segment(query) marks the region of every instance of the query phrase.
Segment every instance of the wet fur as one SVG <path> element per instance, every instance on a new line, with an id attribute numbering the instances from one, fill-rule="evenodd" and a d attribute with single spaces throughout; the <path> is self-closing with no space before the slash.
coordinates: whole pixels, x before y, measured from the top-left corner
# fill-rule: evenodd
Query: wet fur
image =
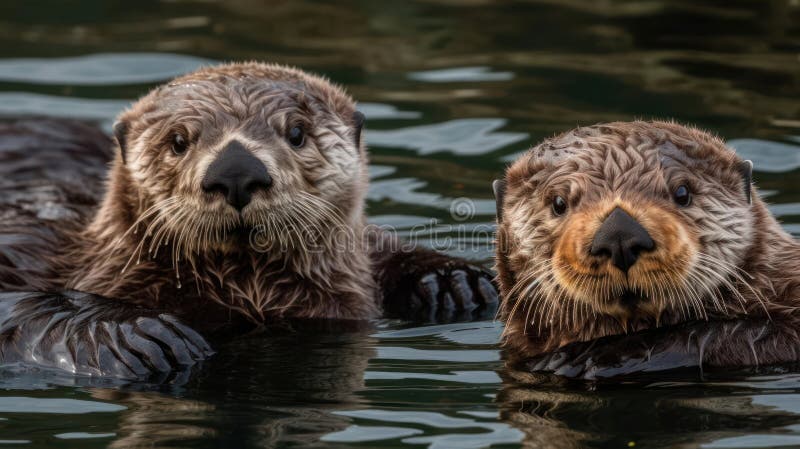
<path id="1" fill-rule="evenodd" d="M 708 323 L 732 321 L 763 323 L 772 320 L 776 329 L 757 342 L 740 332 L 719 332 L 708 334 L 718 341 L 705 345 L 713 350 L 700 355 L 701 362 L 717 365 L 751 364 L 753 350 L 769 355 L 760 363 L 776 363 L 797 360 L 799 340 L 795 330 L 800 322 L 800 268 L 800 246 L 770 214 L 754 188 L 750 205 L 740 169 L 742 160 L 718 138 L 702 131 L 669 122 L 626 122 L 579 128 L 542 142 L 516 161 L 506 172 L 506 190 L 498 232 L 497 272 L 504 300 L 499 314 L 506 323 L 503 343 L 522 356 L 534 356 L 573 343 L 695 321 L 701 331 Z M 621 272 L 588 256 L 588 245 L 604 217 L 617 205 L 640 221 L 657 243 L 654 252 L 643 254 L 626 279 Z M 682 183 L 690 185 L 694 203 L 682 209 L 671 201 L 670 191 Z M 625 285 L 647 297 L 641 306 L 633 309 L 621 306 L 618 297 Z M 552 215 L 550 202 L 555 194 L 568 198 L 569 210 L 563 218 Z"/>
<path id="2" fill-rule="evenodd" d="M 32 304 L 64 317 L 76 312 L 66 298 L 87 292 L 86 315 L 119 317 L 119 322 L 168 312 L 207 337 L 231 336 L 255 325 L 291 318 L 367 320 L 381 316 L 427 321 L 485 318 L 494 314 L 498 297 L 490 273 L 461 259 L 402 244 L 383 230 L 365 227 L 364 198 L 367 188 L 367 153 L 360 134 L 363 120 L 349 96 L 324 79 L 284 66 L 248 63 L 205 68 L 153 90 L 121 115 L 115 128 L 116 145 L 93 126 L 68 120 L 24 119 L 0 124 L 0 204 L 0 292 L 50 292 L 54 294 L 25 293 L 25 306 L 11 309 L 0 331 L 24 336 L 44 327 L 69 334 L 81 334 L 81 328 L 50 326 Z M 199 185 L 204 172 L 219 151 L 235 139 L 263 162 L 275 181 L 269 193 L 257 192 L 241 218 L 217 195 L 203 192 Z M 306 130 L 306 144 L 300 149 L 290 148 L 285 139 L 285 127 L 301 122 Z M 166 358 L 186 351 L 179 334 L 169 339 L 148 335 L 163 347 Z M 40 345 L 48 352 L 51 340 L 7 340 L 4 344 L 26 347 L 33 361 Z M 185 133 L 191 144 L 183 157 L 171 152 L 170 137 L 175 132 Z M 130 367 L 142 361 L 119 354 L 119 363 Z M 75 368 L 116 374 L 108 365 Z M 92 342 L 96 351 L 116 343 L 102 338 Z M 54 331 L 51 338 L 73 338 Z M 58 364 L 56 353 L 47 364 Z"/>
<path id="3" fill-rule="evenodd" d="M 367 159 L 363 146 L 357 146 L 352 118 L 356 108 L 350 98 L 336 87 L 319 78 L 287 67 L 252 63 L 202 69 L 154 90 L 121 115 L 125 144 L 112 163 L 106 196 L 88 226 L 78 235 L 68 238 L 72 246 L 55 261 L 64 287 L 152 307 L 165 308 L 177 313 L 211 300 L 259 323 L 270 317 L 368 319 L 378 316 L 377 286 L 370 276 L 370 260 L 367 248 L 356 242 L 351 251 L 343 251 L 328 237 L 343 229 L 358 237 L 364 225 L 363 200 L 367 185 Z M 236 138 L 267 165 L 276 185 L 269 194 L 256 197 L 240 219 L 220 199 L 216 200 L 198 188 L 204 172 L 224 144 Z M 285 130 L 294 123 L 303 123 L 307 131 L 306 145 L 298 151 L 285 143 Z M 192 145 L 185 155 L 171 154 L 170 139 L 174 132 L 186 133 Z M 307 236 L 285 230 L 298 228 L 315 232 L 316 252 L 307 250 Z M 261 242 L 264 248 L 253 249 L 252 238 L 275 238 L 286 239 L 280 242 Z M 234 235 L 243 224 L 247 234 Z M 282 244 L 288 252 L 281 252 L 276 244 Z M 241 244 L 248 245 L 246 252 L 238 249 Z"/>
<path id="4" fill-rule="evenodd" d="M 68 236 L 76 235 L 87 222 L 102 195 L 102 181 L 107 170 L 106 164 L 112 157 L 112 144 L 110 139 L 95 127 L 69 120 L 34 119 L 0 122 L 0 165 L 2 172 L 0 179 L 0 235 L 0 290 L 52 290 L 57 286 L 58 272 L 54 265 L 43 259 L 43 255 L 51 254 L 64 249 Z"/>

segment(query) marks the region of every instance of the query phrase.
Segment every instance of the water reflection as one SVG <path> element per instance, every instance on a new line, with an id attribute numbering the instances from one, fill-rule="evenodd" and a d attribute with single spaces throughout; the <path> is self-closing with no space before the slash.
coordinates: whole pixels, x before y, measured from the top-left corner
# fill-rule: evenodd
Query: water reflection
<path id="1" fill-rule="evenodd" d="M 665 382 L 657 376 L 649 376 L 635 381 L 611 383 L 575 383 L 545 376 L 535 376 L 522 372 L 507 371 L 503 374 L 506 381 L 498 399 L 504 418 L 526 432 L 525 445 L 531 447 L 623 447 L 630 444 L 663 447 L 767 447 L 781 441 L 795 441 L 800 435 L 797 419 L 800 413 L 796 405 L 799 391 L 784 382 L 775 383 L 776 376 L 750 376 L 745 383 L 721 380 L 730 377 L 730 373 L 717 372 L 706 382 Z M 756 394 L 749 392 L 743 385 L 761 391 Z"/>
<path id="2" fill-rule="evenodd" d="M 92 397 L 125 405 L 128 410 L 120 414 L 116 429 L 117 436 L 108 447 L 115 448 L 141 447 L 149 444 L 156 447 L 167 446 L 174 441 L 194 441 L 211 438 L 217 435 L 217 431 L 206 424 L 207 419 L 215 412 L 213 405 L 202 402 L 170 397 L 156 393 L 140 392 L 124 392 L 106 389 L 92 389 Z"/>
<path id="3" fill-rule="evenodd" d="M 334 447 L 341 443 L 392 441 L 435 448 L 457 447 L 479 447 L 520 441 L 523 433 L 497 420 L 497 413 L 490 408 L 490 396 L 500 381 L 495 371 L 484 369 L 487 363 L 493 364 L 500 359 L 497 350 L 481 349 L 493 344 L 499 328 L 489 322 L 401 329 L 388 322 L 382 329 L 340 330 L 331 333 L 305 329 L 254 336 L 235 341 L 224 347 L 199 375 L 171 394 L 125 389 L 89 388 L 92 399 L 111 406 L 117 417 L 114 438 L 109 447 L 171 446 L 177 443 L 215 447 L 276 447 L 313 444 Z M 445 338 L 471 329 L 484 335 L 483 339 L 465 347 L 452 338 Z M 390 393 L 394 385 L 427 392 L 414 397 Z M 73 432 L 73 438 L 108 438 L 108 432 Z M 441 407 L 434 398 L 450 398 L 450 405 Z M 372 404 L 370 398 L 377 394 L 383 396 L 381 405 Z M 437 374 L 425 365 L 431 362 L 437 362 Z M 380 344 L 384 338 L 394 345 Z M 424 334 L 436 339 L 419 339 Z"/>

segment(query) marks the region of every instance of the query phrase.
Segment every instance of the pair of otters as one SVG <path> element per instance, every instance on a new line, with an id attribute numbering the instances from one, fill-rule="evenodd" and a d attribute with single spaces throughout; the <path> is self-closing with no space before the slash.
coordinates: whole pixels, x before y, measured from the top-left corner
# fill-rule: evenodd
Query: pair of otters
<path id="1" fill-rule="evenodd" d="M 241 331 L 241 321 L 259 324 L 289 318 L 361 322 L 381 316 L 441 321 L 475 318 L 498 306 L 490 274 L 466 262 L 428 250 L 403 247 L 393 236 L 365 224 L 364 201 L 368 181 L 367 157 L 361 135 L 364 119 L 346 93 L 318 77 L 283 66 L 248 63 L 205 68 L 154 90 L 122 114 L 114 128 L 116 152 L 98 131 L 68 122 L 23 121 L 0 128 L 4 217 L 0 234 L 0 338 L 4 362 L 22 360 L 88 374 L 139 377 L 192 364 L 212 353 L 203 337 Z M 740 365 L 790 362 L 798 360 L 795 305 L 800 298 L 799 245 L 781 229 L 751 188 L 751 165 L 709 134 L 670 123 L 634 122 L 583 127 L 543 142 L 519 159 L 495 185 L 498 208 L 497 272 L 501 294 L 500 315 L 505 322 L 504 343 L 527 368 L 587 377 L 695 364 Z M 97 196 L 106 162 L 114 157 L 102 202 Z"/>

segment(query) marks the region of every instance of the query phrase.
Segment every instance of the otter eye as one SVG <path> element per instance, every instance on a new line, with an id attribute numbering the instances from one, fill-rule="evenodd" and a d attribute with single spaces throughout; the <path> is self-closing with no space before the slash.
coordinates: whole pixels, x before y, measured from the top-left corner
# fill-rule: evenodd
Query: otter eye
<path id="1" fill-rule="evenodd" d="M 188 147 L 188 143 L 186 139 L 183 135 L 179 134 L 175 134 L 172 139 L 172 151 L 177 155 L 181 155 L 186 152 Z"/>
<path id="2" fill-rule="evenodd" d="M 673 199 L 677 205 L 682 207 L 686 207 L 690 205 L 692 200 L 692 196 L 689 188 L 685 185 L 681 185 L 677 187 L 673 193 Z"/>
<path id="3" fill-rule="evenodd" d="M 298 148 L 302 146 L 304 142 L 304 132 L 301 126 L 294 126 L 288 131 L 287 139 L 293 147 Z"/>
<path id="4" fill-rule="evenodd" d="M 560 196 L 555 196 L 552 201 L 552 209 L 553 213 L 557 216 L 561 216 L 566 212 L 567 208 L 567 204 L 565 200 Z"/>

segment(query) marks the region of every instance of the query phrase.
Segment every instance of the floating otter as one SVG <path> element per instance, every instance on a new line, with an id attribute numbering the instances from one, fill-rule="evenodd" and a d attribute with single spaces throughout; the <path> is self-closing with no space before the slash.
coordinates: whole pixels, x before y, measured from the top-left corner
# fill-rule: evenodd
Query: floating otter
<path id="1" fill-rule="evenodd" d="M 97 374 L 140 374 L 188 364 L 208 352 L 197 332 L 207 336 L 228 332 L 239 321 L 260 324 L 281 319 L 370 320 L 382 315 L 438 321 L 489 314 L 497 299 L 490 274 L 464 261 L 423 249 L 400 247 L 390 234 L 367 226 L 363 204 L 368 185 L 367 154 L 361 136 L 364 118 L 344 91 L 321 78 L 284 66 L 250 63 L 205 68 L 158 87 L 121 114 L 113 130 L 118 146 L 104 190 L 98 170 L 109 160 L 109 141 L 92 129 L 66 121 L 23 121 L 0 128 L 3 188 L 21 193 L 5 200 L 0 251 L 0 290 L 69 291 L 43 307 L 47 294 L 6 294 L 6 313 L 1 324 L 5 358 L 31 359 Z M 30 338 L 43 333 L 46 337 L 33 343 L 40 356 L 30 355 Z M 12 172 L 21 163 L 28 171 Z M 115 362 L 102 361 L 103 352 Z"/>
<path id="2" fill-rule="evenodd" d="M 505 179 L 495 183 L 498 206 L 498 245 L 496 262 L 503 301 L 500 314 L 506 323 L 503 343 L 519 358 L 538 358 L 528 365 L 533 370 L 556 370 L 564 374 L 584 376 L 621 374 L 626 363 L 630 371 L 695 365 L 718 366 L 771 364 L 800 361 L 800 265 L 800 245 L 781 228 L 751 185 L 751 162 L 742 160 L 719 139 L 707 133 L 670 122 L 618 122 L 575 129 L 537 145 L 508 168 Z"/>

